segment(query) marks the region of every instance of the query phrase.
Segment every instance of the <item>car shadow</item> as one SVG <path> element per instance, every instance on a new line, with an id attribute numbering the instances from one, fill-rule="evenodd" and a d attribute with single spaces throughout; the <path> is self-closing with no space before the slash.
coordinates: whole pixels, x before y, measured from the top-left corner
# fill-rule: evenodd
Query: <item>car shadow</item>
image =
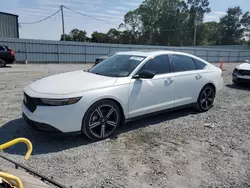
<path id="1" fill-rule="evenodd" d="M 32 155 L 37 155 L 56 152 L 93 143 L 94 141 L 89 140 L 85 136 L 81 135 L 56 135 L 42 132 L 35 130 L 28 125 L 23 118 L 19 118 L 11 121 L 0 127 L 0 144 L 1 144 L 16 138 L 23 137 L 28 139 L 32 142 L 33 146 L 33 151 Z M 127 123 L 120 127 L 116 134 L 109 139 L 114 139 L 118 138 L 120 134 L 128 132 L 144 127 L 157 124 L 162 122 L 197 113 L 191 109 L 184 109 L 173 112 L 169 113 L 164 113 L 137 120 Z M 6 153 L 18 155 L 24 155 L 26 151 L 26 147 L 25 144 L 18 144 L 3 151 Z"/>
<path id="2" fill-rule="evenodd" d="M 243 84 L 244 83 L 240 84 L 227 84 L 226 87 L 233 89 L 241 90 L 250 91 L 250 84 L 245 84 L 247 83 Z"/>
<path id="3" fill-rule="evenodd" d="M 9 66 L 7 65 L 3 67 L 0 67 L 1 68 L 12 68 L 12 66 Z"/>

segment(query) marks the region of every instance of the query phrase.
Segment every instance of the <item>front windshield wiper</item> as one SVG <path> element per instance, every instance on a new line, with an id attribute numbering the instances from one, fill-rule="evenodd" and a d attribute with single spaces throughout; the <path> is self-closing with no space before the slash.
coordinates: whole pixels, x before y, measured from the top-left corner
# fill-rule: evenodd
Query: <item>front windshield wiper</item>
<path id="1" fill-rule="evenodd" d="M 106 74 L 98 72 L 89 72 L 91 73 L 103 76 L 110 77 L 124 77 L 116 74 Z"/>

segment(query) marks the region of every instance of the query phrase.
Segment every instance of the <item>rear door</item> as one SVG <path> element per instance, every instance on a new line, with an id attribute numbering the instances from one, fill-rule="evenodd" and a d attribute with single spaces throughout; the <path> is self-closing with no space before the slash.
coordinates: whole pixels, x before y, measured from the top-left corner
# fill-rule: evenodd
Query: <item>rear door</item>
<path id="1" fill-rule="evenodd" d="M 175 83 L 175 107 L 185 105 L 196 102 L 199 94 L 205 82 L 203 75 L 204 70 L 199 67 L 203 65 L 198 65 L 192 57 L 184 55 L 176 54 L 172 54 L 171 57 L 174 75 L 173 76 Z"/>

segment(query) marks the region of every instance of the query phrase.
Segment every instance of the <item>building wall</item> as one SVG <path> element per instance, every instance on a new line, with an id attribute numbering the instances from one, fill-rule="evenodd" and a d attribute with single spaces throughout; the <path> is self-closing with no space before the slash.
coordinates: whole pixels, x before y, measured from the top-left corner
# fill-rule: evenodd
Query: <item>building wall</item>
<path id="1" fill-rule="evenodd" d="M 17 38 L 19 38 L 19 34 L 18 21 L 18 16 L 9 14 L 3 13 L 0 12 L 0 37 Z"/>
<path id="2" fill-rule="evenodd" d="M 71 42 L 41 40 L 21 39 L 0 38 L 0 44 L 7 45 L 12 48 L 15 52 L 17 61 L 22 61 L 27 60 L 32 63 L 87 63 L 94 62 L 97 57 L 110 54 L 111 53 L 119 51 L 144 50 L 166 50 L 179 51 L 188 53 L 193 54 L 210 62 L 219 62 L 222 57 L 224 62 L 241 62 L 247 59 L 250 59 L 250 50 L 237 50 L 214 48 L 175 47 L 166 46 L 134 45 L 111 44 L 93 43 Z"/>

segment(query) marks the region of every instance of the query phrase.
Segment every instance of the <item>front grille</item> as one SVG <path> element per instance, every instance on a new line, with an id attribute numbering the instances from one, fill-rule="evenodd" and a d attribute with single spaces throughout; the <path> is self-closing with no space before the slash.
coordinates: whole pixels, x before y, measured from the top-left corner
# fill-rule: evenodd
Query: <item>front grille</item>
<path id="1" fill-rule="evenodd" d="M 248 70 L 240 70 L 239 69 L 238 74 L 243 75 L 245 75 L 250 76 L 250 71 Z"/>
<path id="2" fill-rule="evenodd" d="M 24 103 L 28 109 L 32 112 L 34 112 L 36 110 L 38 103 L 39 99 L 35 98 L 33 98 L 29 96 L 25 93 L 24 94 L 24 95 L 26 99 L 26 101 L 24 98 Z"/>

